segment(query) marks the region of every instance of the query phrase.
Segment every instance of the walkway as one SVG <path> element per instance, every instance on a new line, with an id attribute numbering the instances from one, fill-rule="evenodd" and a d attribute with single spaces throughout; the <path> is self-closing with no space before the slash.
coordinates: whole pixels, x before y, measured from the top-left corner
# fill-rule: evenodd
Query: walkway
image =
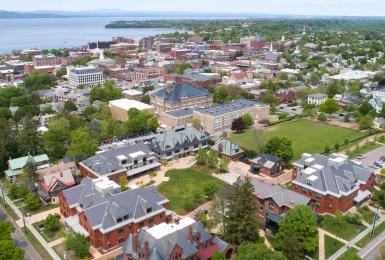
<path id="1" fill-rule="evenodd" d="M 381 233 L 370 242 L 363 248 L 359 251 L 358 255 L 363 259 L 377 259 L 380 247 L 384 245 L 385 237 L 385 231 L 384 231 Z"/>
<path id="2" fill-rule="evenodd" d="M 39 213 L 25 218 L 29 221 L 30 225 L 31 224 L 38 222 L 39 222 L 46 219 L 46 217 L 50 214 L 59 214 L 60 216 L 60 207 L 56 208 L 46 211 Z M 24 226 L 22 219 L 21 219 L 16 222 L 20 228 Z"/>

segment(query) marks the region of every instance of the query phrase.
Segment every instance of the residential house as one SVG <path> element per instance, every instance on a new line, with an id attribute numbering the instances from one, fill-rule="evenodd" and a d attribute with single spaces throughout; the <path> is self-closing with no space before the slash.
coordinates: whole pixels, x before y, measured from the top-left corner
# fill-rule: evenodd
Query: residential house
<path id="1" fill-rule="evenodd" d="M 327 95 L 322 93 L 317 93 L 313 94 L 310 94 L 307 99 L 308 104 L 312 104 L 318 106 L 324 103 L 327 99 Z"/>
<path id="2" fill-rule="evenodd" d="M 33 156 L 29 155 L 13 159 L 9 159 L 7 163 L 8 165 L 8 169 L 4 171 L 5 175 L 6 178 L 11 182 L 12 182 L 18 179 L 16 178 L 23 173 L 23 168 L 30 162 L 35 164 L 38 170 L 50 167 L 49 163 L 49 159 L 47 155 L 46 154 L 42 154 L 40 155 Z"/>
<path id="3" fill-rule="evenodd" d="M 81 184 L 72 188 L 66 190 L 59 196 L 60 204 L 60 212 L 65 218 L 66 225 L 73 229 L 73 231 L 84 235 L 89 238 L 91 245 L 102 252 L 106 252 L 122 245 L 126 241 L 130 234 L 137 233 L 141 229 L 159 224 L 166 221 L 170 221 L 172 212 L 167 210 L 169 201 L 159 194 L 155 186 L 150 186 L 128 190 L 121 192 L 119 185 L 105 177 L 97 179 L 92 179 L 87 177 L 82 180 Z"/>
<path id="4" fill-rule="evenodd" d="M 199 118 L 203 130 L 213 136 L 218 137 L 231 133 L 231 128 L 233 120 L 242 116 L 248 114 L 252 117 L 254 122 L 257 123 L 263 120 L 267 120 L 269 116 L 269 111 L 270 107 L 268 104 L 264 104 L 253 100 L 240 99 L 229 103 L 206 108 L 195 109 L 193 113 L 195 118 Z"/>
<path id="5" fill-rule="evenodd" d="M 205 133 L 198 130 L 193 127 L 190 127 L 181 125 L 172 128 L 158 135 L 150 141 L 149 146 L 150 148 L 161 161 L 171 160 L 187 156 L 192 154 L 196 154 L 199 149 L 208 147 L 209 136 Z"/>
<path id="6" fill-rule="evenodd" d="M 273 176 L 281 172 L 285 169 L 286 165 L 285 161 L 283 159 L 271 154 L 261 154 L 256 157 L 256 158 L 249 160 L 250 168 L 250 170 L 252 173 L 260 175 Z"/>
<path id="7" fill-rule="evenodd" d="M 349 160 L 347 156 L 339 154 L 326 155 L 314 154 L 313 155 L 304 153 L 299 161 L 293 162 L 293 173 L 292 190 L 311 199 L 311 203 L 314 207 L 314 210 L 319 213 L 327 213 L 334 214 L 338 211 L 345 212 L 355 205 L 358 206 L 365 202 L 370 196 L 375 183 L 375 176 L 372 171 L 364 167 L 357 161 Z"/>
<path id="8" fill-rule="evenodd" d="M 227 157 L 229 159 L 233 161 L 237 161 L 238 160 L 244 155 L 244 150 L 238 145 L 230 142 L 230 141 L 223 139 L 225 140 L 220 140 L 215 143 L 216 144 L 211 147 L 211 149 L 217 152 L 219 158 Z"/>
<path id="9" fill-rule="evenodd" d="M 231 259 L 235 252 L 235 248 L 218 237 L 211 234 L 206 230 L 201 222 L 197 222 L 189 217 L 185 217 L 173 223 L 163 223 L 145 230 L 141 230 L 137 235 L 130 235 L 123 247 L 123 255 L 116 259 L 133 260 L 147 259 L 162 260 L 176 259 L 181 260 L 196 260 L 211 259 L 216 252 L 223 252 L 227 259 Z"/>
<path id="10" fill-rule="evenodd" d="M 160 163 L 156 159 L 153 152 L 144 144 L 132 144 L 130 145 L 118 147 L 111 150 L 107 150 L 97 154 L 79 163 L 80 172 L 82 176 L 87 176 L 93 178 L 107 177 L 112 180 L 118 183 L 121 176 L 127 177 L 131 177 L 144 172 L 154 170 L 160 168 Z"/>

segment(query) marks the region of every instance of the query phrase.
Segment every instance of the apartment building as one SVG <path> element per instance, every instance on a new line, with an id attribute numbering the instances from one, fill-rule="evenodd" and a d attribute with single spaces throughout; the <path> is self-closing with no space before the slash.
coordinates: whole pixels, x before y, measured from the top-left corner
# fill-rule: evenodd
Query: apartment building
<path id="1" fill-rule="evenodd" d="M 182 84 L 177 84 L 169 85 L 162 89 L 158 91 L 156 91 L 150 95 L 150 104 L 154 107 L 154 111 L 158 114 L 169 111 L 174 110 L 185 108 L 195 108 L 211 106 L 213 102 L 213 97 L 211 93 L 204 89 L 194 86 L 191 84 L 184 83 Z"/>
<path id="2" fill-rule="evenodd" d="M 203 130 L 213 136 L 218 137 L 225 135 L 231 132 L 231 127 L 233 120 L 242 116 L 245 114 L 249 114 L 253 119 L 256 123 L 268 119 L 270 106 L 253 100 L 240 99 L 242 100 L 237 100 L 230 103 L 220 105 L 206 108 L 195 109 L 193 113 L 193 117 L 199 119 L 201 123 Z"/>
<path id="3" fill-rule="evenodd" d="M 317 213 L 327 213 L 334 214 L 338 211 L 345 212 L 354 206 L 359 206 L 370 198 L 375 182 L 375 177 L 372 171 L 364 167 L 357 161 L 349 160 L 347 156 L 339 154 L 326 155 L 314 154 L 303 154 L 301 159 L 293 163 L 293 173 L 292 190 L 311 199 L 311 203 Z"/>
<path id="4" fill-rule="evenodd" d="M 35 55 L 33 59 L 33 64 L 35 67 L 44 66 L 56 66 L 61 64 L 61 58 L 54 55 Z"/>
<path id="5" fill-rule="evenodd" d="M 103 73 L 94 67 L 88 66 L 68 66 L 67 69 L 67 74 L 69 82 L 70 87 L 75 88 L 81 86 L 79 85 L 94 86 L 100 86 L 104 84 L 104 78 Z"/>

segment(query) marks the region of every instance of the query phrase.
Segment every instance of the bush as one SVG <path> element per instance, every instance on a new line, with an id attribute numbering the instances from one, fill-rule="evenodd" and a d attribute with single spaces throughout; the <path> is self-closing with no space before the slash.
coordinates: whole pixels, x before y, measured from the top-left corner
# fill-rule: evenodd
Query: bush
<path id="1" fill-rule="evenodd" d="M 324 113 L 320 113 L 318 117 L 318 120 L 321 121 L 326 121 L 327 119 L 326 115 Z"/>
<path id="2" fill-rule="evenodd" d="M 89 251 L 90 243 L 88 239 L 83 235 L 76 233 L 72 231 L 69 231 L 66 235 L 66 239 L 65 241 L 67 248 L 73 251 L 78 258 L 84 258 L 88 255 Z"/>
<path id="3" fill-rule="evenodd" d="M 347 216 L 348 222 L 353 224 L 357 224 L 357 225 L 361 224 L 361 215 L 358 213 L 349 213 Z"/>
<path id="4" fill-rule="evenodd" d="M 26 197 L 29 192 L 29 190 L 25 183 L 11 183 L 9 187 L 9 194 L 10 198 L 14 200 L 14 199 L 18 199 Z"/>
<path id="5" fill-rule="evenodd" d="M 60 215 L 58 214 L 49 214 L 45 220 L 44 221 L 44 225 L 45 229 L 49 230 L 50 231 L 58 231 L 60 228 Z"/>

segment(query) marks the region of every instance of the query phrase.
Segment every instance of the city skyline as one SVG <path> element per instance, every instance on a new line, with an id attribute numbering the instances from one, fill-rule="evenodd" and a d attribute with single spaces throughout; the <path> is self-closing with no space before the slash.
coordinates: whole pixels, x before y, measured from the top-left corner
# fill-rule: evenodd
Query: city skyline
<path id="1" fill-rule="evenodd" d="M 238 13 L 273 14 L 300 15 L 340 16 L 384 16 L 385 2 L 378 0 L 368 0 L 364 2 L 359 0 L 317 0 L 310 2 L 306 0 L 295 0 L 284 2 L 280 0 L 273 0 L 266 2 L 247 0 L 228 1 L 218 0 L 205 1 L 201 0 L 186 3 L 173 0 L 166 0 L 161 2 L 153 0 L 138 2 L 119 0 L 111 0 L 107 2 L 99 0 L 91 1 L 87 0 L 83 1 L 67 0 L 68 1 L 30 0 L 22 0 L 18 1 L 7 1 L 3 3 L 1 9 L 12 11 L 31 11 L 40 10 L 75 11 L 97 10 L 104 9 L 115 9 L 138 12 L 143 11 L 157 11 L 162 12 L 167 11 L 176 12 L 180 11 L 183 12 Z"/>

